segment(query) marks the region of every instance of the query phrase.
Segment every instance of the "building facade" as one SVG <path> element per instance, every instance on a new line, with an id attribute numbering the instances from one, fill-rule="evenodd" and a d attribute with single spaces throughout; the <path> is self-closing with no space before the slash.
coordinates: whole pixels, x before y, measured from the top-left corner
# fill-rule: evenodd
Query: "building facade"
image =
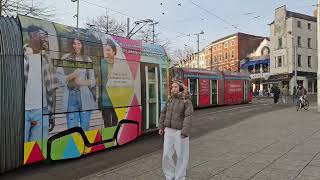
<path id="1" fill-rule="evenodd" d="M 225 71 L 227 70 L 235 72 L 240 72 L 240 60 L 243 59 L 250 53 L 258 47 L 261 42 L 265 37 L 256 36 L 242 33 L 237 33 L 222 38 L 215 41 L 210 44 L 207 48 L 211 50 L 211 69 L 214 70 Z"/>
<path id="2" fill-rule="evenodd" d="M 293 88 L 297 84 L 302 85 L 307 89 L 309 94 L 316 93 L 317 91 L 317 22 L 316 17 L 306 15 L 294 12 L 287 11 L 286 6 L 282 6 L 275 10 L 275 19 L 270 25 L 270 38 L 271 42 L 270 65 L 270 71 L 271 75 L 269 80 L 282 85 L 288 85 L 292 94 Z"/>
<path id="3" fill-rule="evenodd" d="M 241 67 L 241 71 L 248 72 L 250 75 L 252 86 L 252 91 L 253 91 L 255 95 L 265 96 L 266 95 L 270 92 L 271 85 L 269 81 L 268 80 L 270 76 L 270 42 L 269 38 L 265 38 L 256 49 L 255 51 L 247 55 L 246 59 L 241 60 L 240 67 Z"/>

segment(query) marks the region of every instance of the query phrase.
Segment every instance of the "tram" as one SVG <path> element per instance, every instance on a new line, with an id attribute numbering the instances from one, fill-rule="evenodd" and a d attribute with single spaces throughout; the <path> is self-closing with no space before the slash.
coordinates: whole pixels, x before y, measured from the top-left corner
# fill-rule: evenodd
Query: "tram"
<path id="1" fill-rule="evenodd" d="M 26 16 L 20 16 L 16 18 L 0 17 L 0 110 L 0 173 L 22 166 L 46 160 L 62 160 L 76 158 L 109 148 L 126 144 L 133 141 L 147 131 L 154 130 L 158 127 L 159 115 L 167 100 L 169 94 L 171 79 L 180 78 L 188 88 L 192 96 L 192 100 L 195 107 L 204 107 L 214 105 L 227 105 L 251 102 L 251 97 L 248 88 L 249 76 L 241 73 L 217 72 L 193 69 L 174 69 L 163 48 L 158 45 L 151 45 L 144 42 L 106 34 L 86 29 L 76 28 Z"/>

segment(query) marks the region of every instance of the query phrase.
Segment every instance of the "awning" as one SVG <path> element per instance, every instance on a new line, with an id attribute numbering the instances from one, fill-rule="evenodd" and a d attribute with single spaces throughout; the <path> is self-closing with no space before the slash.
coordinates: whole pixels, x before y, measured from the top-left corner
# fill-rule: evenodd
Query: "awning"
<path id="1" fill-rule="evenodd" d="M 262 59 L 260 60 L 250 60 L 240 66 L 243 67 L 247 67 L 252 65 L 261 64 L 269 64 L 270 63 L 270 59 Z"/>

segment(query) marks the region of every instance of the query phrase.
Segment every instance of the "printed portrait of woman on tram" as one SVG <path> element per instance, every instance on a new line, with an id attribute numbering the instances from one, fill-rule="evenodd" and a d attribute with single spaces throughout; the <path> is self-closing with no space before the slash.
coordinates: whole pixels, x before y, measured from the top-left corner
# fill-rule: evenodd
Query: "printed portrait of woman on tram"
<path id="1" fill-rule="evenodd" d="M 114 109 L 109 95 L 107 91 L 108 80 L 111 76 L 113 69 L 115 61 L 115 58 L 117 54 L 117 49 L 116 45 L 111 39 L 107 39 L 105 44 L 104 42 L 103 47 L 103 53 L 104 57 L 101 61 L 101 72 L 102 90 L 101 88 L 102 100 L 101 104 L 102 114 L 103 118 L 105 127 L 109 127 L 116 126 L 118 122 L 118 119 Z"/>
<path id="2" fill-rule="evenodd" d="M 90 90 L 96 86 L 96 82 L 93 68 L 86 69 L 77 67 L 59 67 L 57 71 L 60 83 L 64 85 L 63 87 L 62 108 L 62 112 L 67 112 L 67 124 L 68 128 L 71 128 L 79 126 L 85 131 L 89 130 L 90 121 L 92 112 L 90 111 L 95 109 L 95 101 L 94 99 L 95 95 L 95 91 Z M 71 53 L 64 54 L 61 59 L 71 61 L 92 63 L 90 57 L 84 54 L 84 45 L 82 41 L 77 38 L 73 38 L 71 45 Z"/>

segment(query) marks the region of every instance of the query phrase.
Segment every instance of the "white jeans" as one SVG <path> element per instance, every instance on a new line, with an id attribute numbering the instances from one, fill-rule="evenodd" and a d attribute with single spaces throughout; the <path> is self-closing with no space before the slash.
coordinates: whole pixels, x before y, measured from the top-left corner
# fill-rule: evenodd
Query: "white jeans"
<path id="1" fill-rule="evenodd" d="M 282 96 L 282 98 L 283 104 L 287 104 L 288 102 L 288 96 Z"/>
<path id="2" fill-rule="evenodd" d="M 162 166 L 164 174 L 165 174 L 166 180 L 185 180 L 187 165 L 188 167 L 189 153 L 189 137 L 185 138 L 181 138 L 181 130 L 177 130 L 169 128 L 165 128 L 164 139 L 163 157 L 162 162 Z M 173 156 L 176 151 L 177 158 L 177 162 L 175 163 L 173 159 Z"/>

